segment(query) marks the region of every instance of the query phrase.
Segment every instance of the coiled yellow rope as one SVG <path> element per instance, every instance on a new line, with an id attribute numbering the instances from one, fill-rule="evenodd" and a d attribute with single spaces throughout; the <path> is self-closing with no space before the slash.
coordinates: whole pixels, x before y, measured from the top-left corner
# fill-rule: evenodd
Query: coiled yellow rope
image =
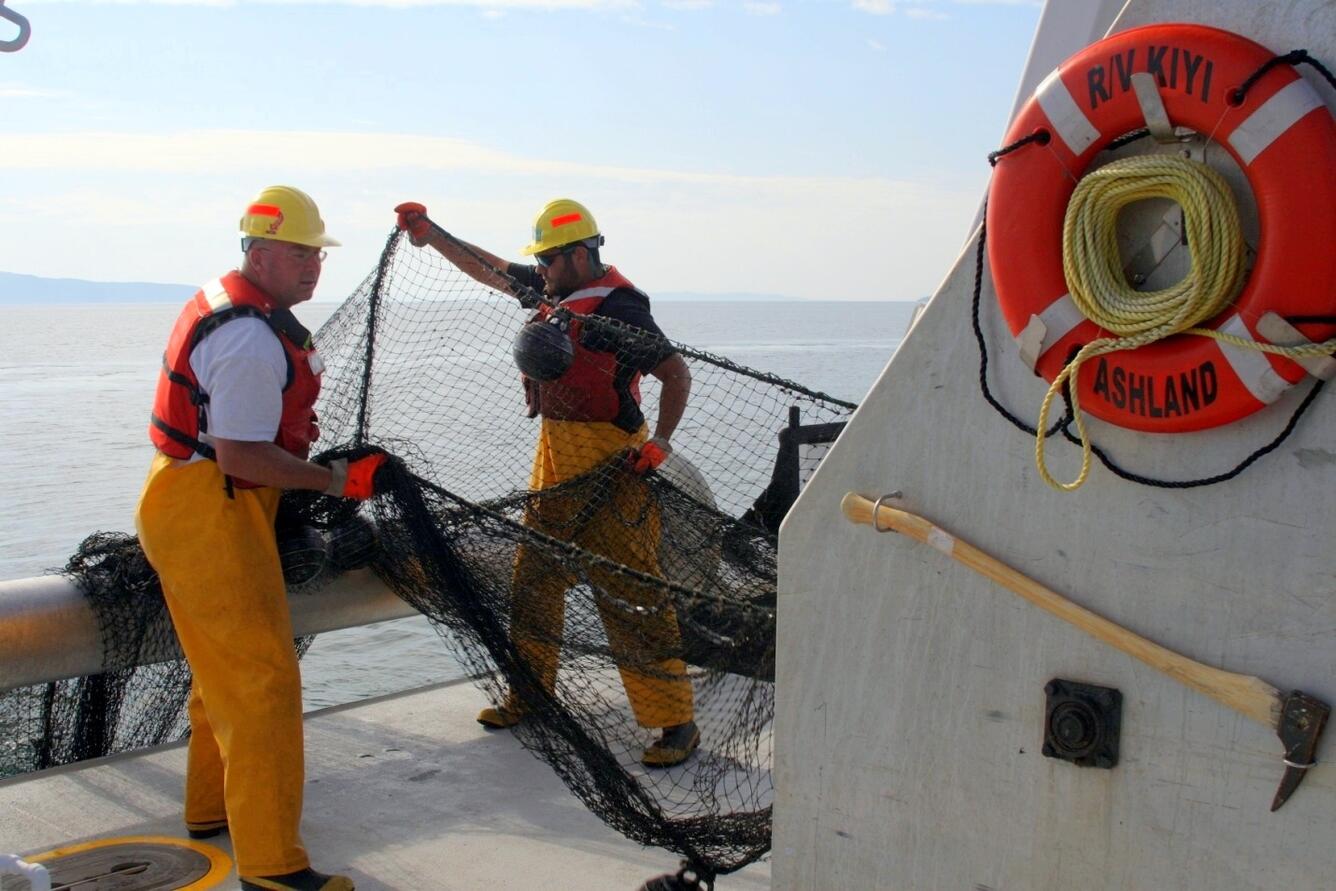
<path id="1" fill-rule="evenodd" d="M 1195 326 L 1218 315 L 1236 298 L 1244 279 L 1244 251 L 1237 211 L 1227 183 L 1206 164 L 1177 156 L 1134 156 L 1116 161 L 1090 172 L 1078 183 L 1066 211 L 1063 236 L 1063 267 L 1071 297 L 1084 316 L 1115 336 L 1087 343 L 1055 378 L 1042 403 L 1037 426 L 1035 458 L 1042 479 L 1053 488 L 1071 492 L 1086 482 L 1091 464 L 1091 449 L 1075 384 L 1070 387 L 1072 407 L 1082 449 L 1082 464 L 1078 478 L 1067 484 L 1054 479 L 1046 467 L 1044 432 L 1052 403 L 1067 380 L 1075 381 L 1081 365 L 1090 358 L 1121 350 L 1134 349 L 1178 333 L 1202 335 L 1245 348 L 1291 357 L 1328 355 L 1336 346 L 1336 341 L 1293 347 L 1265 344 Z M 1173 286 L 1159 291 L 1136 292 L 1125 279 L 1118 248 L 1116 224 L 1119 212 L 1130 203 L 1155 198 L 1168 198 L 1183 209 L 1186 242 L 1191 252 L 1191 267 L 1187 276 Z"/>

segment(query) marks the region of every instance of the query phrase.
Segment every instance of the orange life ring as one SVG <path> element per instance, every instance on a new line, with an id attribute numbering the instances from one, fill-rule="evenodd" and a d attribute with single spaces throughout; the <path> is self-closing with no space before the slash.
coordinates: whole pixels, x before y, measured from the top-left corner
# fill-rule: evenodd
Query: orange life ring
<path id="1" fill-rule="evenodd" d="M 1192 24 L 1159 24 L 1131 29 L 1089 46 L 1066 61 L 1042 83 L 1010 128 L 1005 145 L 1042 130 L 1051 134 L 1046 145 L 1030 144 L 1001 158 L 993 172 L 987 211 L 988 253 L 996 294 L 1008 327 L 1034 359 L 1034 370 L 1051 382 L 1075 350 L 1103 333 L 1071 303 L 1062 267 L 1062 230 L 1066 207 L 1078 178 L 1109 142 L 1146 125 L 1130 79 L 1136 71 L 1154 74 L 1170 121 L 1207 135 L 1229 151 L 1245 172 L 1256 201 L 1260 226 L 1256 261 L 1242 293 L 1231 308 L 1204 325 L 1256 340 L 1256 322 L 1269 311 L 1284 317 L 1336 313 L 1336 123 L 1318 93 L 1288 65 L 1277 66 L 1255 83 L 1239 105 L 1234 91 L 1273 56 L 1271 51 L 1234 33 Z M 1273 402 L 1305 374 L 1293 361 L 1182 333 L 1139 348 L 1098 357 L 1081 368 L 1077 382 L 1081 406 L 1091 414 L 1122 427 L 1151 432 L 1190 432 L 1233 422 Z M 1323 340 L 1336 334 L 1336 325 L 1306 326 L 1309 339 Z"/>

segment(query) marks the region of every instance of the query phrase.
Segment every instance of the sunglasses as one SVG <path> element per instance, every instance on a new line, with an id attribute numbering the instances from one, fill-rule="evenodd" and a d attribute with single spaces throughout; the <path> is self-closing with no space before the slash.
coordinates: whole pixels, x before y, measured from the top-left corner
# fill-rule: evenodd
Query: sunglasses
<path id="1" fill-rule="evenodd" d="M 558 257 L 570 254 L 583 245 L 576 243 L 547 253 L 534 255 L 534 259 L 540 267 L 546 268 L 550 266 Z"/>

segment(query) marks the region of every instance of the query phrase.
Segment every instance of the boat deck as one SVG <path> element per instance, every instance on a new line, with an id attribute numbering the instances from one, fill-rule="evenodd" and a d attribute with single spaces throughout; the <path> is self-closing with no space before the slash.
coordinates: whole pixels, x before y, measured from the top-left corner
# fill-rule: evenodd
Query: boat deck
<path id="1" fill-rule="evenodd" d="M 523 749 L 509 732 L 488 733 L 473 720 L 485 699 L 467 680 L 308 713 L 306 723 L 306 793 L 302 835 L 316 869 L 349 873 L 359 889 L 440 889 L 444 891 L 548 888 L 635 889 L 648 878 L 675 870 L 678 856 L 664 850 L 641 847 L 617 834 L 584 808 L 548 766 Z M 101 838 L 138 835 L 185 836 L 180 813 L 186 747 L 176 744 L 147 752 L 119 755 L 0 782 L 0 852 L 27 855 Z M 771 885 L 768 861 L 719 880 L 720 891 L 758 891 Z M 231 854 L 229 837 L 224 834 L 208 841 Z M 239 888 L 234 871 L 218 888 Z"/>

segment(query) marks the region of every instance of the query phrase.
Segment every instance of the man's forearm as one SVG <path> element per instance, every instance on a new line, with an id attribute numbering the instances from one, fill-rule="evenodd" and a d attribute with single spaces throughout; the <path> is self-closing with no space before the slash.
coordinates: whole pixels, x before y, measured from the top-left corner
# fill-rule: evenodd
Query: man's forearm
<path id="1" fill-rule="evenodd" d="M 427 242 L 461 271 L 483 284 L 501 291 L 507 291 L 511 281 L 503 274 L 508 263 L 494 255 L 473 245 L 453 238 L 438 230 L 432 230 Z"/>
<path id="2" fill-rule="evenodd" d="M 691 383 L 690 371 L 681 356 L 674 354 L 650 373 L 661 381 L 662 387 L 654 437 L 665 441 L 670 440 L 684 414 L 689 398 Z"/>
<path id="3" fill-rule="evenodd" d="M 301 489 L 324 491 L 331 483 L 331 472 L 329 468 L 300 459 L 271 442 L 250 442 L 215 438 L 214 443 L 218 464 L 223 473 L 261 485 L 287 489 Z"/>
<path id="4" fill-rule="evenodd" d="M 682 398 L 670 400 L 666 387 L 660 403 L 659 413 L 654 433 L 654 437 L 665 441 L 670 440 L 678 425 L 684 413 L 686 405 L 686 393 L 682 394 Z"/>

